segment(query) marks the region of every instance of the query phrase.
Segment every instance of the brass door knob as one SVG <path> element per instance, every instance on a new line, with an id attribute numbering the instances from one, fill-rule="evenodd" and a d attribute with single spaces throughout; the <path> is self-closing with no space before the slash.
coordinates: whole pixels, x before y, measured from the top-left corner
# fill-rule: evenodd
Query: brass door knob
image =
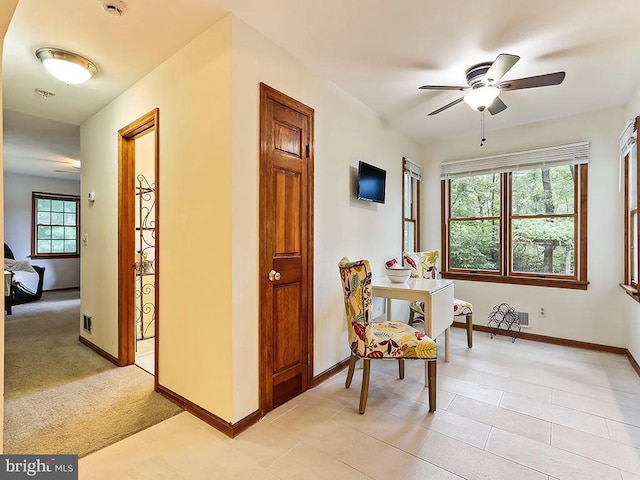
<path id="1" fill-rule="evenodd" d="M 270 281 L 272 281 L 272 282 L 280 280 L 281 276 L 280 272 L 274 271 L 276 270 L 271 270 L 268 276 Z"/>

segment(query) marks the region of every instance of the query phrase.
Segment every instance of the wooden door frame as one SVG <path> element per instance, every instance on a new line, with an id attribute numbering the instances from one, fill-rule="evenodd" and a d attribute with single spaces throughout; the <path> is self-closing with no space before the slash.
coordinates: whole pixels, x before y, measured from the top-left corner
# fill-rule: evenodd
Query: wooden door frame
<path id="1" fill-rule="evenodd" d="M 267 298 L 268 289 L 264 287 L 268 273 L 271 269 L 272 260 L 266 246 L 265 238 L 268 228 L 273 227 L 264 220 L 265 214 L 264 207 L 270 200 L 266 183 L 263 179 L 269 178 L 265 160 L 269 153 L 265 135 L 265 130 L 267 122 L 267 100 L 272 99 L 285 105 L 308 117 L 309 121 L 307 184 L 308 201 L 307 206 L 307 248 L 306 269 L 307 273 L 306 284 L 307 306 L 307 349 L 308 355 L 305 390 L 313 387 L 313 331 L 314 321 L 313 272 L 314 244 L 313 240 L 314 228 L 314 181 L 314 113 L 313 109 L 263 83 L 260 83 L 260 140 L 259 173 L 260 180 L 259 189 L 259 277 L 258 281 L 260 298 L 259 306 L 259 404 L 260 416 L 267 414 L 268 394 L 265 387 L 265 380 L 267 369 L 267 349 L 271 348 L 271 339 L 266 338 L 267 327 L 264 320 L 266 306 L 272 304 Z"/>
<path id="2" fill-rule="evenodd" d="M 154 359 L 155 365 L 154 383 L 157 389 L 158 377 L 159 303 L 160 268 L 159 227 L 159 109 L 155 108 L 118 131 L 118 155 L 119 161 L 118 184 L 118 347 L 118 366 L 135 364 L 135 338 L 134 285 L 133 266 L 135 259 L 135 197 L 134 193 L 135 183 L 135 139 L 155 130 L 154 147 L 155 189 L 155 293 L 155 340 Z"/>

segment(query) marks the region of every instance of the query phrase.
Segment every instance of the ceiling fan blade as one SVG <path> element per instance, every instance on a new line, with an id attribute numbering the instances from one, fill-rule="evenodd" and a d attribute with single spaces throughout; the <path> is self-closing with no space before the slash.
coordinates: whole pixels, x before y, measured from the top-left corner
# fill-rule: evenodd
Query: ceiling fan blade
<path id="1" fill-rule="evenodd" d="M 553 73 L 529 77 L 501 82 L 498 86 L 499 89 L 505 91 L 556 85 L 562 83 L 565 77 L 565 72 L 557 72 Z"/>
<path id="2" fill-rule="evenodd" d="M 492 104 L 486 109 L 493 115 L 495 115 L 503 111 L 507 108 L 506 104 L 498 97 L 496 97 Z"/>
<path id="3" fill-rule="evenodd" d="M 464 91 L 469 89 L 469 87 L 467 86 L 451 86 L 429 85 L 425 85 L 420 87 L 419 88 L 419 89 L 424 90 L 453 90 Z"/>
<path id="4" fill-rule="evenodd" d="M 483 79 L 483 83 L 490 85 L 498 81 L 519 61 L 520 57 L 516 55 L 506 54 L 503 53 L 498 55 L 496 59 L 486 73 Z"/>
<path id="5" fill-rule="evenodd" d="M 464 97 L 460 97 L 452 102 L 428 114 L 428 116 L 436 115 L 437 114 L 459 103 L 463 101 Z"/>

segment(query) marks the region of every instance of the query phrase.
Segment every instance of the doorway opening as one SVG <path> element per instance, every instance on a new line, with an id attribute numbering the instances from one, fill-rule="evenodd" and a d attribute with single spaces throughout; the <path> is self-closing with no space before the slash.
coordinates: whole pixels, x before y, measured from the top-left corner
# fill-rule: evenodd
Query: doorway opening
<path id="1" fill-rule="evenodd" d="M 119 225 L 118 242 L 119 274 L 118 325 L 119 331 L 118 364 L 122 366 L 135 364 L 156 376 L 155 385 L 157 389 L 159 285 L 158 279 L 159 261 L 158 209 L 159 161 L 158 109 L 155 109 L 119 130 Z"/>
<path id="2" fill-rule="evenodd" d="M 155 239 L 155 206 L 156 202 L 155 159 L 155 131 L 151 131 L 135 139 L 135 246 L 134 279 L 135 364 L 152 374 L 155 374 L 155 289 L 156 283 L 155 272 L 156 258 Z"/>

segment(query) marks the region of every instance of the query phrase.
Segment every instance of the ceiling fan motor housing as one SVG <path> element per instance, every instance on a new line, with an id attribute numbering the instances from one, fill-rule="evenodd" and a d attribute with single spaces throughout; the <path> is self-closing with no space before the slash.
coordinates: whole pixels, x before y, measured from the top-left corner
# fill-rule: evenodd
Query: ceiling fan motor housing
<path id="1" fill-rule="evenodd" d="M 484 63 L 479 63 L 468 68 L 465 73 L 468 85 L 472 87 L 476 86 L 484 77 L 487 72 L 491 66 L 493 62 L 482 62 Z M 493 79 L 487 79 L 487 84 L 493 83 Z"/>

